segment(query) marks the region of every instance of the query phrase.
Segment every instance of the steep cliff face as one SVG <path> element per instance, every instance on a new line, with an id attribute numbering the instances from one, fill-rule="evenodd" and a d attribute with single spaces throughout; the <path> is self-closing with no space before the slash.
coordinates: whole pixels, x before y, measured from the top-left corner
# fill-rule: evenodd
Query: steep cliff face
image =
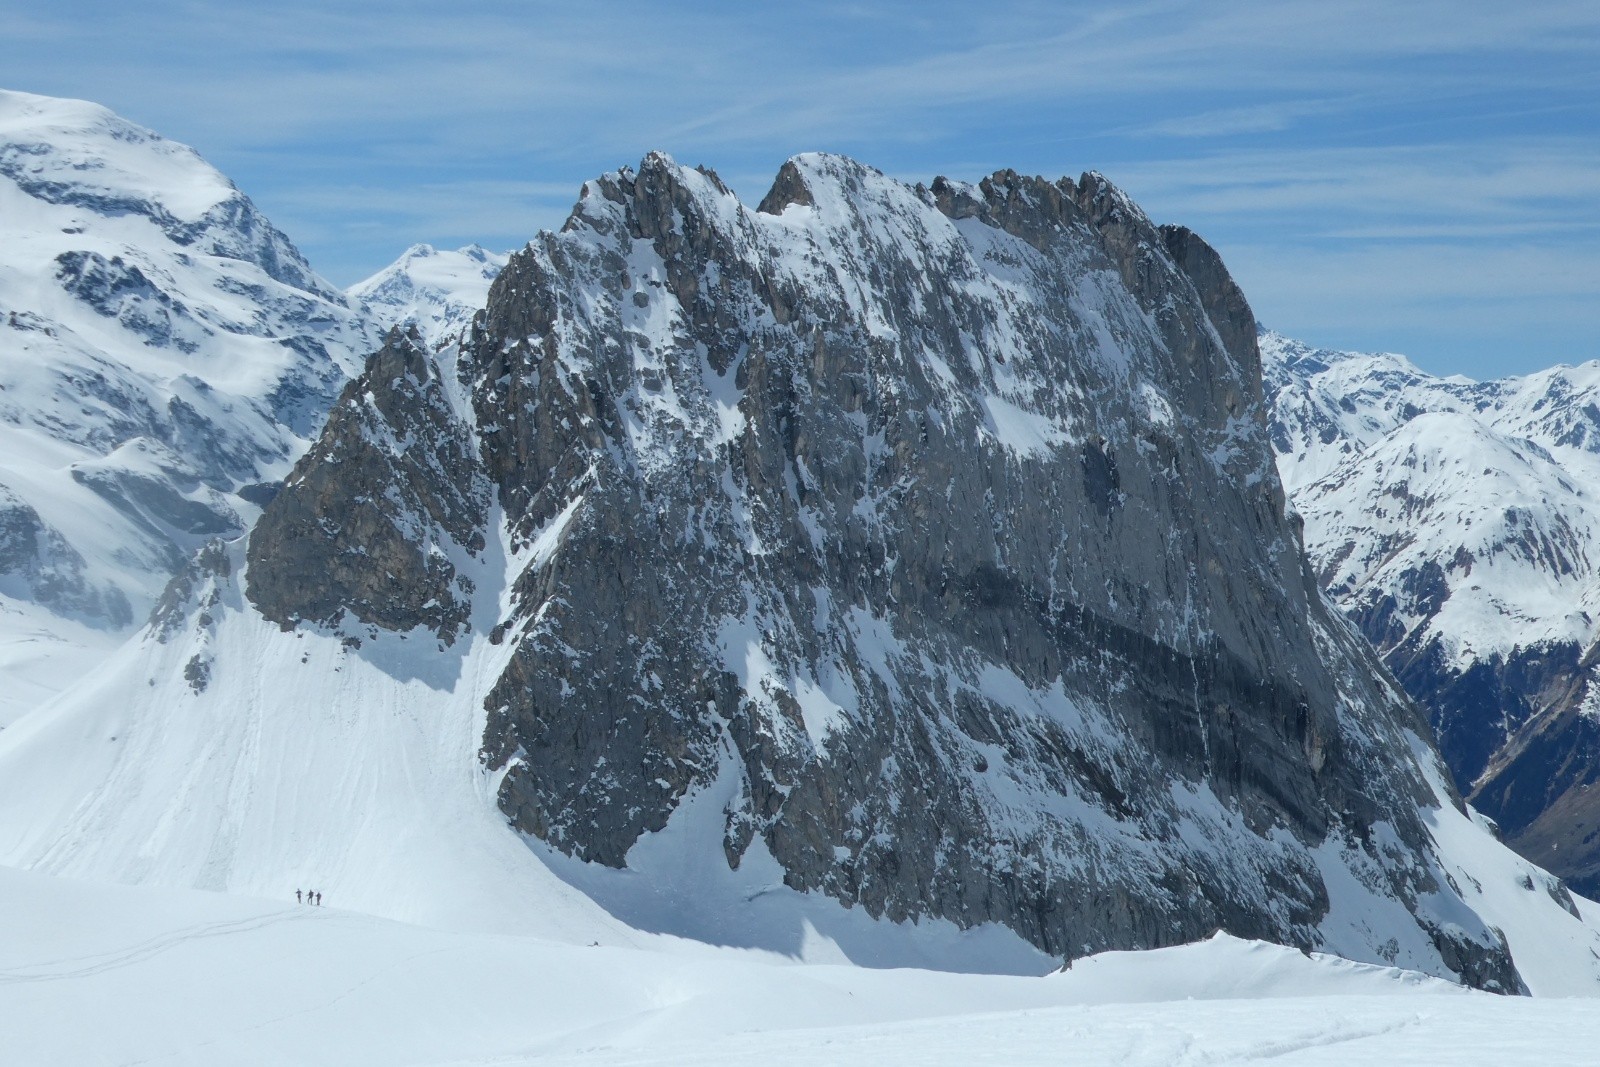
<path id="1" fill-rule="evenodd" d="M 1320 351 L 1273 334 L 1265 334 L 1269 397 L 1281 472 L 1306 523 L 1307 548 L 1327 590 L 1370 639 L 1394 674 L 1432 718 L 1443 755 L 1467 799 L 1498 822 L 1509 843 L 1586 892 L 1600 891 L 1600 814 L 1589 792 L 1600 776 L 1595 663 L 1600 635 L 1600 515 L 1593 489 L 1600 476 L 1600 364 L 1556 368 L 1526 377 L 1484 382 L 1435 378 L 1396 356 Z"/>
<path id="2" fill-rule="evenodd" d="M 491 490 L 479 467 L 476 442 L 455 411 L 448 387 L 425 350 L 419 332 L 396 327 L 335 404 L 320 438 L 295 469 L 272 507 L 273 521 L 259 525 L 249 542 L 249 595 L 262 614 L 290 629 L 301 621 L 337 626 L 347 612 L 365 622 L 398 632 L 422 626 L 452 644 L 469 617 L 474 582 L 457 570 L 457 562 L 482 550 Z"/>
<path id="3" fill-rule="evenodd" d="M 910 187 L 838 156 L 797 156 L 753 211 L 708 173 L 657 156 L 588 184 L 567 225 L 511 257 L 442 383 L 459 378 L 471 401 L 452 409 L 479 449 L 457 472 L 488 479 L 500 511 L 438 511 L 415 489 L 440 477 L 434 444 L 366 463 L 413 418 L 389 389 L 424 377 L 370 372 L 263 517 L 251 543 L 250 594 L 268 617 L 390 629 L 454 624 L 437 571 L 370 559 L 342 518 L 385 498 L 415 524 L 444 526 L 468 557 L 502 538 L 511 563 L 493 634 L 504 666 L 487 686 L 482 752 L 511 825 L 576 857 L 614 867 L 697 796 L 721 796 L 719 865 L 771 856 L 792 888 L 822 892 L 877 916 L 1003 923 L 1053 954 L 1188 941 L 1217 929 L 1406 963 L 1499 989 L 1519 988 L 1502 940 L 1447 883 L 1422 813 L 1442 801 L 1427 780 L 1423 722 L 1317 590 L 1273 467 L 1251 313 L 1214 252 L 1188 230 L 1158 227 L 1101 176 L 1053 182 L 1001 172 L 979 183 Z M 295 576 L 342 575 L 327 594 Z M 417 439 L 464 441 L 443 425 Z"/>

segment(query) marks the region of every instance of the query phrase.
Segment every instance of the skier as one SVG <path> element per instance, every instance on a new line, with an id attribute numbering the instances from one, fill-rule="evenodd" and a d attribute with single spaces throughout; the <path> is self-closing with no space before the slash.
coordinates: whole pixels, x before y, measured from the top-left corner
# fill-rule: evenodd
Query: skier
<path id="1" fill-rule="evenodd" d="M 303 903 L 302 898 L 302 892 L 299 888 L 296 892 L 297 903 Z"/>
<path id="2" fill-rule="evenodd" d="M 320 907 L 322 903 L 322 895 L 319 890 L 315 895 L 316 897 L 316 905 Z"/>

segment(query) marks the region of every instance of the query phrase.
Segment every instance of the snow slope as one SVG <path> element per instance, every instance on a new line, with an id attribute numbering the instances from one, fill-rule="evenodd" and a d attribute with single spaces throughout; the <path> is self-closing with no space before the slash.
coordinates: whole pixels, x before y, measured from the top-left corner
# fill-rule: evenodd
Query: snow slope
<path id="1" fill-rule="evenodd" d="M 1322 576 L 1330 593 L 1343 602 L 1370 604 L 1377 589 L 1402 594 L 1395 616 L 1396 635 L 1416 643 L 1424 633 L 1440 637 L 1447 665 L 1459 671 L 1472 663 L 1537 643 L 1590 642 L 1600 613 L 1600 592 L 1591 563 L 1600 529 L 1600 503 L 1587 472 L 1532 441 L 1500 432 L 1475 414 L 1428 411 L 1400 425 L 1349 461 L 1302 490 L 1300 509 L 1323 565 Z M 1442 568 L 1443 588 L 1430 588 L 1415 578 L 1431 563 Z"/>
<path id="2" fill-rule="evenodd" d="M 511 932 L 461 933 L 379 919 L 327 904 L 317 910 L 284 900 L 105 886 L 0 868 L 0 903 L 9 934 L 0 945 L 0 1000 L 9 1021 L 0 1046 L 10 1064 L 169 1062 L 251 1064 L 506 1064 L 536 1062 L 780 1062 L 956 1062 L 980 1051 L 1012 1063 L 1071 1037 L 1080 1062 L 1164 1063 L 1184 1039 L 1236 1055 L 1399 1038 L 1410 1048 L 1475 1018 L 1474 1034 L 1509 1020 L 1550 1019 L 1529 1050 L 1558 1051 L 1594 1031 L 1570 1005 L 1501 1000 L 1412 974 L 1221 936 L 1207 943 L 1146 953 L 1106 953 L 1044 977 L 984 976 L 824 965 L 801 966 L 766 953 L 711 949 L 656 939 L 642 945 L 563 943 Z M 82 1005 L 96 1004 L 95 1026 L 82 1026 Z"/>
<path id="3" fill-rule="evenodd" d="M 1416 629 L 1440 639 L 1454 668 L 1539 641 L 1592 641 L 1600 630 L 1596 566 L 1600 564 L 1600 511 L 1592 487 L 1600 482 L 1600 361 L 1491 382 L 1429 376 L 1398 355 L 1317 351 L 1268 331 L 1260 338 L 1280 474 L 1306 524 L 1307 549 L 1324 570 L 1333 595 L 1347 605 L 1385 593 L 1404 593 L 1402 575 L 1435 561 L 1445 566 L 1448 594 L 1433 612 L 1407 613 L 1406 636 Z"/>
<path id="4" fill-rule="evenodd" d="M 469 321 L 486 303 L 490 284 L 507 262 L 509 255 L 493 253 L 473 244 L 454 251 L 438 250 L 427 244 L 415 244 L 389 266 L 346 290 L 347 297 L 362 308 L 367 316 L 385 327 L 414 325 L 431 345 L 456 342 Z"/>
<path id="5" fill-rule="evenodd" d="M 1413 640 L 1438 637 L 1453 668 L 1539 642 L 1591 642 L 1600 630 L 1596 565 L 1600 565 L 1600 508 L 1594 489 L 1600 481 L 1600 361 L 1485 383 L 1426 375 L 1400 356 L 1319 351 L 1267 331 L 1261 340 L 1280 474 L 1306 524 L 1307 545 L 1333 596 L 1348 608 L 1394 594 L 1400 602 L 1401 628 Z M 1430 611 L 1404 581 L 1431 561 L 1444 567 L 1448 592 Z"/>
<path id="6" fill-rule="evenodd" d="M 84 676 L 113 651 L 123 638 L 122 634 L 62 618 L 40 605 L 0 596 L 0 676 L 5 682 L 0 688 L 0 729 L 53 697 Z"/>
<path id="7" fill-rule="evenodd" d="M 281 899 L 312 884 L 347 908 L 397 920 L 474 931 L 515 931 L 566 942 L 641 944 L 653 933 L 690 936 L 807 959 L 1040 974 L 1056 963 L 1008 932 L 991 927 L 962 932 L 946 922 L 898 927 L 785 888 L 778 868 L 754 858 L 735 876 L 682 868 L 685 821 L 643 847 L 633 870 L 601 874 L 541 846 L 532 848 L 508 830 L 493 801 L 499 776 L 482 773 L 476 756 L 483 725 L 482 695 L 508 652 L 480 636 L 446 654 L 426 631 L 372 638 L 357 649 L 329 631 L 287 633 L 244 607 L 235 574 L 205 576 L 191 591 L 178 627 L 149 629 L 118 650 L 84 682 L 0 735 L 0 855 L 5 863 L 90 880 L 206 889 Z M 490 552 L 478 570 L 477 633 L 502 595 L 504 558 Z"/>
<path id="8" fill-rule="evenodd" d="M 1229 938 L 1144 953 L 1107 953 L 1077 961 L 1072 970 L 1034 978 L 796 964 L 778 956 L 656 940 L 640 945 L 555 942 L 512 932 L 462 933 L 380 919 L 342 908 L 331 891 L 320 910 L 266 898 L 108 886 L 0 868 L 0 1009 L 7 1020 L 0 1052 L 15 1067 L 89 1063 L 371 1065 L 670 1064 L 875 1064 L 1074 1062 L 1080 1064 L 1254 1063 L 1539 1064 L 1580 1062 L 1600 1041 L 1600 1020 L 1587 1001 L 1493 997 L 1406 972 Z M 84 1006 L 93 1004 L 94 1025 L 84 1025 Z"/>
<path id="9" fill-rule="evenodd" d="M 378 334 L 229 181 L 195 154 L 94 104 L 0 91 L 0 605 L 0 620 L 22 611 L 48 633 L 33 653 L 56 647 L 64 657 L 52 672 L 63 677 L 100 642 L 82 639 L 77 626 L 32 614 L 24 604 L 41 606 L 60 619 L 124 634 L 145 615 L 172 573 L 207 537 L 241 534 L 318 426 L 332 395 L 376 343 Z M 24 709 L 26 684 L 9 690 L 0 710 L 0 727 Z"/>

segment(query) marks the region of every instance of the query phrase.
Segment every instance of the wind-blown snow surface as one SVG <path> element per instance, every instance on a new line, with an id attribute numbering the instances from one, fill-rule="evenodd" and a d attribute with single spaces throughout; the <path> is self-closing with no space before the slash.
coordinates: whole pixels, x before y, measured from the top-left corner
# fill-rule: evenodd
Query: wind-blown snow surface
<path id="1" fill-rule="evenodd" d="M 267 484 L 281 478 L 315 431 L 331 397 L 377 341 L 377 334 L 232 184 L 193 152 L 88 103 L 0 91 L 0 623 L 7 645 L 17 645 L 8 620 L 21 613 L 40 638 L 27 655 L 57 663 L 48 672 L 64 678 L 99 645 L 72 625 L 30 611 L 37 604 L 59 619 L 122 632 L 145 615 L 174 570 L 208 537 L 242 534 L 257 513 Z M 32 687 L 0 686 L 0 727 L 26 709 Z"/>
<path id="2" fill-rule="evenodd" d="M 1449 764 L 1464 793 L 1498 821 L 1516 846 L 1590 892 L 1600 889 L 1600 794 L 1588 795 L 1600 775 L 1600 730 L 1595 717 L 1595 651 L 1600 625 L 1600 361 L 1487 383 L 1429 376 L 1395 355 L 1321 351 L 1267 332 L 1260 338 L 1281 475 L 1304 522 L 1306 546 L 1327 590 L 1360 625 L 1411 694 L 1429 710 Z"/>
<path id="3" fill-rule="evenodd" d="M 481 774 L 475 757 L 485 715 L 478 697 L 508 653 L 484 638 L 463 641 L 419 675 L 415 645 L 437 641 L 427 631 L 381 636 L 355 649 L 328 631 L 285 632 L 244 608 L 236 575 L 210 574 L 195 585 L 186 607 L 202 616 L 198 627 L 148 631 L 119 650 L 84 683 L 0 735 L 0 862 L 76 879 L 214 890 L 284 900 L 298 887 L 317 887 L 346 911 L 469 933 L 512 933 L 566 943 L 650 947 L 666 934 L 810 962 L 1040 975 L 1058 964 L 1009 932 L 993 926 L 964 931 L 939 920 L 896 925 L 783 886 L 781 870 L 756 847 L 737 873 L 703 863 L 719 841 L 722 797 L 697 797 L 663 832 L 639 842 L 622 872 L 586 865 L 508 833 L 493 799 L 499 776 Z M 1447 804 L 1432 816 L 1430 831 L 1477 916 L 1441 892 L 1431 904 L 1469 924 L 1484 919 L 1504 931 L 1523 979 L 1535 995 L 1584 995 L 1600 989 L 1600 937 L 1549 876 L 1511 853 Z M 1325 862 L 1333 908 L 1324 926 L 1330 949 L 1359 955 L 1378 933 L 1403 935 L 1411 924 L 1397 903 L 1391 915 L 1334 851 Z M 504 548 L 484 555 L 474 619 L 481 623 L 506 594 L 493 575 L 506 566 Z M 1406 945 L 1402 958 L 1426 952 Z M 1432 759 L 1418 740 L 1418 760 Z"/>
<path id="4" fill-rule="evenodd" d="M 428 244 L 415 244 L 386 268 L 346 289 L 346 295 L 363 309 L 367 316 L 384 327 L 415 326 L 431 346 L 457 342 L 463 330 L 486 302 L 490 284 L 507 262 L 508 254 L 490 252 L 480 246 L 470 245 L 454 251 L 436 249 Z"/>
<path id="5" fill-rule="evenodd" d="M 1600 1043 L 1600 1019 L 1590 1002 L 1493 997 L 1407 972 L 1229 938 L 1145 953 L 1107 953 L 1077 961 L 1072 970 L 1033 978 L 801 965 L 767 953 L 710 948 L 663 938 L 620 941 L 600 927 L 589 941 L 556 941 L 514 932 L 466 933 L 395 922 L 348 910 L 331 890 L 322 909 L 296 905 L 287 891 L 273 899 L 101 885 L 0 868 L 0 1010 L 6 1020 L 0 1053 L 14 1067 L 94 1063 L 506 1067 L 525 1064 L 896 1064 L 1069 1062 L 1139 1067 L 1193 1062 L 1529 1064 L 1576 1063 Z"/>

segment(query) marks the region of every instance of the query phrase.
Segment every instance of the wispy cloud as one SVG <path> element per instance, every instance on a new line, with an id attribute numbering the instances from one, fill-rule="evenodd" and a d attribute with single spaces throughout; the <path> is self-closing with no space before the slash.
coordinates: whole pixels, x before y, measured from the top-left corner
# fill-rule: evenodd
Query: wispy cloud
<path id="1" fill-rule="evenodd" d="M 1466 254 L 1456 243 L 1409 242 L 1403 245 L 1369 244 L 1342 246 L 1243 244 L 1231 249 L 1230 266 L 1250 296 L 1258 317 L 1278 328 L 1291 321 L 1296 335 L 1314 343 L 1405 352 L 1430 371 L 1487 377 L 1526 372 L 1559 362 L 1574 363 L 1596 358 L 1594 294 L 1600 291 L 1600 263 L 1579 248 L 1538 244 L 1505 243 L 1486 253 Z"/>
<path id="2" fill-rule="evenodd" d="M 1226 108 L 1162 119 L 1144 124 L 1126 127 L 1115 132 L 1148 137 L 1208 138 L 1239 134 L 1273 133 L 1289 129 L 1299 121 L 1311 116 L 1331 114 L 1348 106 L 1344 101 L 1312 100 L 1272 102 L 1242 107 Z"/>
<path id="3" fill-rule="evenodd" d="M 1185 221 L 1217 244 L 1260 318 L 1283 330 L 1326 344 L 1404 349 L 1431 369 L 1485 376 L 1600 356 L 1594 337 L 1600 298 L 1600 206 L 1600 145 L 1586 137 L 1502 137 L 1491 153 L 1479 142 L 1333 148 L 1313 146 L 1211 153 L 1200 157 L 1137 161 L 1108 170 L 1158 218 Z"/>
<path id="4" fill-rule="evenodd" d="M 1582 223 L 1600 216 L 1591 206 L 1600 200 L 1600 142 L 1584 137 L 1534 139 L 1507 137 L 1499 139 L 1496 153 L 1486 155 L 1481 144 L 1455 143 L 1376 147 L 1323 148 L 1314 146 L 1208 154 L 1196 157 L 1131 162 L 1114 170 L 1121 181 L 1142 196 L 1181 203 L 1189 210 L 1217 216 L 1261 217 L 1273 213 L 1295 213 L 1303 219 L 1302 231 L 1330 233 L 1348 229 L 1351 217 L 1494 223 L 1533 220 Z"/>
<path id="5" fill-rule="evenodd" d="M 426 0 L 362 3 L 65 0 L 50 10 L 31 0 L 0 0 L 0 72 L 16 88 L 96 99 L 200 149 L 238 180 L 332 277 L 353 281 L 414 240 L 520 243 L 538 226 L 559 224 L 582 180 L 659 147 L 715 167 L 755 199 L 783 157 L 812 148 L 848 151 L 897 174 L 975 176 L 1003 166 L 1060 175 L 1094 167 L 1110 173 L 1161 217 L 1197 226 L 1247 273 L 1274 247 L 1292 248 L 1332 295 L 1355 283 L 1328 273 L 1348 269 L 1368 278 L 1386 262 L 1354 255 L 1399 248 L 1412 274 L 1455 278 L 1452 264 L 1423 265 L 1466 242 L 1530 261 L 1543 248 L 1565 277 L 1585 277 L 1582 241 L 1600 219 L 1595 141 L 1600 126 L 1600 7 L 1549 0 L 1509 8 L 1499 1 L 1151 0 L 1119 5 L 1038 0 L 792 3 L 779 10 L 724 0 L 687 5 L 615 0 L 603 9 L 535 0 L 484 0 L 448 8 Z M 1260 271 L 1251 295 L 1289 331 L 1310 302 Z M 1366 308 L 1403 306 L 1390 298 L 1346 299 L 1340 316 L 1359 324 Z M 1417 289 L 1416 318 L 1452 327 Z"/>

